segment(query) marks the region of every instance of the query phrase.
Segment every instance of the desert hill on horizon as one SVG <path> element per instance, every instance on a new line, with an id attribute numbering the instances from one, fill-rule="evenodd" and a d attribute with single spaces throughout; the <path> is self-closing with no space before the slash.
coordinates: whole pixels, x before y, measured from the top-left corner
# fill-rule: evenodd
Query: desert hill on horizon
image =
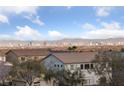
<path id="1" fill-rule="evenodd" d="M 113 42 L 111 41 L 116 42 L 124 42 L 124 38 L 123 37 L 121 38 L 113 38 L 99 39 L 94 39 L 80 38 L 66 38 L 60 39 L 56 40 L 58 39 L 54 40 L 17 40 L 11 39 L 13 40 L 9 39 L 11 40 L 7 39 L 9 40 L 5 39 L 0 39 L 0 42 L 20 42 L 18 41 L 23 42 L 34 42 L 32 41 L 36 42 L 40 41 L 41 42 L 45 42 L 43 41 L 49 42 L 53 42 L 60 41 L 58 42 L 65 41 L 74 41 L 72 40 L 77 41 L 94 41 L 98 42 L 103 41 L 108 41 Z"/>
<path id="2" fill-rule="evenodd" d="M 10 39 L 0 39 L 0 42 L 4 41 L 2 42 L 6 41 L 5 42 L 7 41 L 8 42 L 14 41 L 12 42 L 16 41 L 14 42 L 19 41 L 27 41 L 25 42 L 34 41 L 52 41 L 50 42 L 55 41 L 68 41 L 75 40 L 79 41 L 77 40 L 90 41 L 99 41 L 97 42 L 102 41 L 107 41 L 105 40 L 112 41 L 124 41 L 124 37 L 120 37 L 116 38 L 111 38 L 99 39 L 101 38 L 97 39 L 94 39 L 90 38 L 92 39 L 84 38 L 66 38 L 53 40 L 21 40 L 17 39 L 19 40 L 12 39 L 8 40 Z"/>
<path id="3" fill-rule="evenodd" d="M 45 46 L 53 47 L 57 47 L 57 46 L 61 47 L 74 45 L 77 46 L 95 46 L 104 45 L 102 46 L 107 45 L 124 45 L 124 38 L 116 38 L 100 39 L 89 39 L 73 38 L 64 38 L 66 39 L 56 40 L 35 40 L 37 41 L 33 40 L 24 41 L 20 40 L 0 40 L 0 47 L 30 47 L 28 46 L 37 47 L 47 47 Z"/>

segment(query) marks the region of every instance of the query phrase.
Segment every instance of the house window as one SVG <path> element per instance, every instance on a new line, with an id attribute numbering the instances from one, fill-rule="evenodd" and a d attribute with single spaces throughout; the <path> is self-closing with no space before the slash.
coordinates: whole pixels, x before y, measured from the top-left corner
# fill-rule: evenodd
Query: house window
<path id="1" fill-rule="evenodd" d="M 61 66 L 62 68 L 62 65 Z"/>
<path id="2" fill-rule="evenodd" d="M 89 69 L 89 64 L 85 64 L 85 69 Z"/>
<path id="3" fill-rule="evenodd" d="M 81 63 L 80 68 L 83 69 L 83 64 L 82 65 Z"/>
<path id="4" fill-rule="evenodd" d="M 53 66 L 56 67 L 56 64 Z"/>
<path id="5" fill-rule="evenodd" d="M 91 65 L 91 69 L 95 68 L 94 67 L 92 63 Z"/>
<path id="6" fill-rule="evenodd" d="M 70 65 L 70 69 L 73 70 L 74 70 L 74 65 Z"/>
<path id="7" fill-rule="evenodd" d="M 59 68 L 59 65 L 58 66 Z"/>

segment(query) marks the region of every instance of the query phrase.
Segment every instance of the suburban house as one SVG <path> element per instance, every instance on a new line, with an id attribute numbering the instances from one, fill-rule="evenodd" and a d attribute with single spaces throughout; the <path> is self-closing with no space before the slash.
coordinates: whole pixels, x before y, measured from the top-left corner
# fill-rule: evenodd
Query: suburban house
<path id="1" fill-rule="evenodd" d="M 98 52 L 57 52 L 59 53 L 54 53 L 50 54 L 42 60 L 42 61 L 44 65 L 47 69 L 56 69 L 61 70 L 63 69 L 72 71 L 72 72 L 78 69 L 80 69 L 84 75 L 85 77 L 86 82 L 85 83 L 84 85 L 97 85 L 98 83 L 98 81 L 99 77 L 94 73 L 96 72 L 90 70 L 93 70 L 95 63 L 92 61 L 94 60 L 97 53 Z"/>
<path id="2" fill-rule="evenodd" d="M 50 53 L 50 50 L 48 49 L 16 49 L 14 50 L 9 50 L 6 54 L 6 60 L 10 62 L 24 62 L 31 59 L 32 60 L 37 60 L 37 61 L 41 60 L 45 57 Z"/>
<path id="3" fill-rule="evenodd" d="M 42 60 L 42 62 L 47 70 L 63 70 L 64 68 L 64 62 L 62 61 L 57 57 L 53 54 L 50 54 Z"/>
<path id="4" fill-rule="evenodd" d="M 6 53 L 10 50 L 0 50 L 0 61 L 5 62 L 6 62 Z"/>

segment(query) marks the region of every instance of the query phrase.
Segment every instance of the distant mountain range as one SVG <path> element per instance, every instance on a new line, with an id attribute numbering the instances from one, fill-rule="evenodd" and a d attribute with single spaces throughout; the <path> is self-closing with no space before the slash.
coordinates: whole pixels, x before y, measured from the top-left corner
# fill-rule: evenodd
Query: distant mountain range
<path id="1" fill-rule="evenodd" d="M 59 41 L 74 41 L 72 40 L 77 41 L 98 41 L 96 42 L 103 41 L 116 41 L 114 40 L 119 41 L 124 41 L 124 38 L 115 38 L 101 39 L 89 39 L 75 38 L 64 38 L 66 39 L 56 40 L 24 40 L 26 41 L 20 40 L 0 40 L 0 42 L 26 42 L 35 41 L 33 42 L 37 41 L 36 42 L 40 41 L 41 42 L 46 41 L 51 42 L 56 41 L 54 42 Z"/>
<path id="2" fill-rule="evenodd" d="M 30 47 L 28 46 L 37 47 L 43 47 L 50 46 L 52 47 L 57 46 L 55 47 L 60 46 L 69 46 L 71 45 L 82 46 L 86 45 L 84 46 L 100 45 L 124 45 L 124 38 L 117 38 L 101 39 L 85 39 L 75 38 L 73 39 L 69 38 L 65 38 L 67 39 L 57 40 L 51 40 L 47 41 L 49 40 L 41 41 L 29 41 L 13 40 L 0 40 L 0 47 Z"/>

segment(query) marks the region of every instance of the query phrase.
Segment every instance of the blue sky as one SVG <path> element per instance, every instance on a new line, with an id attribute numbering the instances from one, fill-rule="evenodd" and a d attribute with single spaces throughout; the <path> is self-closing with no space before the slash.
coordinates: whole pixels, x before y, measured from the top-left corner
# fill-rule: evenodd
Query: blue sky
<path id="1" fill-rule="evenodd" d="M 124 8 L 122 7 L 84 7 L 86 6 L 80 7 L 65 7 L 67 6 L 59 7 L 53 7 L 48 6 L 40 7 L 36 6 L 28 7 L 24 6 L 26 7 L 0 7 L 0 39 L 10 39 L 29 40 L 53 40 L 65 38 L 80 38 L 97 39 L 101 38 L 102 39 L 109 38 L 113 38 L 124 37 L 124 23 L 123 25 L 124 17 Z"/>

